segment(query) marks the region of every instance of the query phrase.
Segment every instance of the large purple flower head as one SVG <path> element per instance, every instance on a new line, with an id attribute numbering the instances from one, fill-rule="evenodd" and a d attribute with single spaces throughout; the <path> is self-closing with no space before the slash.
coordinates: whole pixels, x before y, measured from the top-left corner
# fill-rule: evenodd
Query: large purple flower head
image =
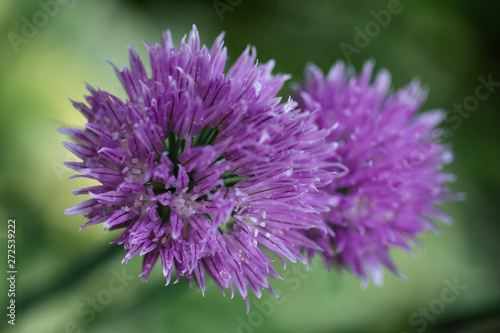
<path id="1" fill-rule="evenodd" d="M 299 104 L 303 109 L 314 111 L 319 129 L 333 129 L 327 140 L 338 143 L 337 153 L 349 171 L 348 175 L 333 182 L 324 189 L 331 199 L 332 209 L 323 216 L 332 233 L 327 234 L 310 231 L 305 232 L 321 246 L 327 264 L 335 264 L 341 269 L 349 269 L 367 284 L 369 274 L 377 285 L 382 282 L 382 266 L 386 266 L 398 276 L 399 274 L 388 253 L 392 247 L 398 247 L 411 251 L 410 246 L 420 233 L 427 230 L 437 230 L 432 220 L 450 222 L 450 218 L 435 207 L 440 201 L 458 198 L 445 188 L 444 183 L 454 180 L 453 175 L 441 171 L 443 165 L 452 161 L 452 156 L 439 141 L 441 131 L 435 127 L 444 117 L 443 111 L 434 111 L 416 114 L 427 94 L 416 81 L 395 92 L 390 91 L 390 74 L 386 71 L 379 72 L 372 83 L 373 62 L 367 62 L 359 75 L 355 75 L 353 68 L 346 68 L 342 62 L 337 62 L 325 77 L 317 67 L 310 65 L 306 70 L 306 79 L 303 85 L 296 88 L 299 95 Z"/>
<path id="2" fill-rule="evenodd" d="M 142 278 L 146 279 L 158 257 L 168 284 L 174 269 L 178 277 L 195 278 L 201 289 L 205 290 L 205 272 L 209 275 L 223 292 L 228 287 L 234 295 L 233 283 L 246 301 L 248 288 L 259 296 L 262 288 L 271 289 L 268 279 L 279 277 L 271 265 L 272 260 L 258 247 L 262 244 L 283 260 L 304 260 L 299 251 L 303 247 L 319 248 L 299 231 L 321 225 L 319 210 L 326 209 L 303 195 L 331 181 L 338 166 L 329 156 L 332 146 L 324 141 L 328 131 L 318 131 L 312 116 L 295 110 L 296 102 L 290 101 L 281 104 L 276 95 L 287 78 L 283 75 L 272 76 L 273 61 L 257 66 L 254 49 L 247 48 L 225 75 L 226 52 L 220 35 L 211 48 L 201 47 L 197 30 L 194 26 L 188 40 L 183 39 L 178 48 L 174 48 L 169 31 L 164 36 L 163 44 L 148 45 L 151 70 L 149 75 L 134 49 L 130 48 L 130 69 L 115 70 L 128 95 L 129 100 L 123 101 L 105 91 L 88 87 L 90 95 L 86 97 L 87 104 L 76 102 L 72 103 L 89 120 L 84 129 L 64 128 L 59 132 L 73 137 L 77 143 L 65 143 L 66 147 L 83 161 L 65 163 L 82 174 L 73 177 L 86 177 L 99 181 L 101 185 L 74 191 L 74 195 L 89 194 L 90 199 L 67 210 L 66 214 L 84 214 L 88 221 L 81 228 L 102 222 L 106 230 L 125 228 L 115 242 L 127 248 L 124 262 L 138 255 L 143 256 Z"/>

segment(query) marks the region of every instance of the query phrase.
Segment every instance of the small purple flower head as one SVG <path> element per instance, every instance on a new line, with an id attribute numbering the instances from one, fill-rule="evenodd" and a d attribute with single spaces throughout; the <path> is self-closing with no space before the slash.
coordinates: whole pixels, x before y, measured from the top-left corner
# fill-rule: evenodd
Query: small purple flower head
<path id="1" fill-rule="evenodd" d="M 89 194 L 90 199 L 67 210 L 65 214 L 84 214 L 88 222 L 81 227 L 103 223 L 106 230 L 125 228 L 114 243 L 123 245 L 127 251 L 124 262 L 138 255 L 143 256 L 142 277 L 146 280 L 158 258 L 168 285 L 174 268 L 178 278 L 184 275 L 190 282 L 194 277 L 203 292 L 206 272 L 223 292 L 228 287 L 234 296 L 233 284 L 246 301 L 248 288 L 260 297 L 262 288 L 272 290 L 267 278 L 278 278 L 269 258 L 258 245 L 266 247 L 283 260 L 305 261 L 299 250 L 304 247 L 320 250 L 316 244 L 303 235 L 302 230 L 323 225 L 318 211 L 327 209 L 304 195 L 331 181 L 341 166 L 330 158 L 333 145 L 325 142 L 327 130 L 318 130 L 311 115 L 297 111 L 293 100 L 281 104 L 276 95 L 288 76 L 271 74 L 273 61 L 257 66 L 254 49 L 247 48 L 225 74 L 226 54 L 221 34 L 211 48 L 201 47 L 197 30 L 194 26 L 187 41 L 183 40 L 176 50 L 169 32 L 164 35 L 163 44 L 148 45 L 151 70 L 149 75 L 134 49 L 130 48 L 130 68 L 114 69 L 130 98 L 125 102 L 105 91 L 88 87 L 87 103 L 72 102 L 88 121 L 84 129 L 64 128 L 59 132 L 73 137 L 76 143 L 64 143 L 82 162 L 66 162 L 67 166 L 81 173 L 75 177 L 86 177 L 99 181 L 101 185 L 74 191 L 76 195 Z"/>
<path id="2" fill-rule="evenodd" d="M 329 235 L 314 230 L 305 232 L 322 247 L 325 260 L 329 266 L 334 263 L 341 269 L 349 269 L 367 284 L 369 273 L 376 284 L 382 283 L 382 266 L 389 268 L 394 274 L 399 274 L 389 255 L 391 247 L 399 247 L 411 251 L 410 245 L 425 230 L 438 230 L 431 220 L 439 220 L 449 223 L 452 219 L 433 206 L 445 200 L 459 199 L 445 188 L 444 183 L 454 180 L 454 176 L 441 171 L 443 165 L 452 161 L 452 154 L 438 141 L 442 132 L 434 127 L 444 118 L 444 112 L 436 111 L 417 114 L 418 109 L 426 97 L 426 91 L 420 88 L 417 81 L 395 92 L 390 91 L 390 74 L 386 71 L 379 72 L 371 84 L 373 62 L 366 63 L 361 73 L 356 76 L 352 67 L 345 69 L 343 62 L 337 62 L 326 76 L 314 65 L 307 66 L 305 83 L 297 88 L 299 104 L 305 110 L 315 111 L 316 121 L 320 129 L 332 129 L 327 141 L 339 143 L 336 152 L 349 170 L 349 174 L 329 184 L 323 189 L 329 196 L 332 209 L 323 215 L 327 226 L 332 230 Z"/>

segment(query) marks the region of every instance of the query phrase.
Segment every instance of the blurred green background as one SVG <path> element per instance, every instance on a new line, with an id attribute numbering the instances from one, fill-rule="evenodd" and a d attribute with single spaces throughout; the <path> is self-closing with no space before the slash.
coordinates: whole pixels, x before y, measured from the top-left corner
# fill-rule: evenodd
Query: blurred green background
<path id="1" fill-rule="evenodd" d="M 370 33 L 372 37 L 347 59 L 340 46 L 343 42 L 355 47 L 356 27 L 364 31 L 375 19 L 372 11 L 386 10 L 391 1 L 257 1 L 251 0 L 191 1 L 132 1 L 62 0 L 54 7 L 43 5 L 54 1 L 0 0 L 0 7 L 0 201 L 0 239 L 2 276 L 6 275 L 7 219 L 16 218 L 17 281 L 16 296 L 16 326 L 6 325 L 7 287 L 6 277 L 0 278 L 1 332 L 290 332 L 500 332 L 500 230 L 498 202 L 500 198 L 500 130 L 500 87 L 494 87 L 489 96 L 460 118 L 461 123 L 450 120 L 444 123 L 455 153 L 455 162 L 446 168 L 459 177 L 451 186 L 454 191 L 467 193 L 467 201 L 445 204 L 444 209 L 456 220 L 452 226 L 442 225 L 441 235 L 426 234 L 422 237 L 423 251 L 416 246 L 414 258 L 399 250 L 392 253 L 407 279 L 404 283 L 386 272 L 383 287 L 360 288 L 360 281 L 349 274 L 326 272 L 319 263 L 309 272 L 300 266 L 277 267 L 286 279 L 272 284 L 284 296 L 278 301 L 267 293 L 260 300 L 252 296 L 250 314 L 241 298 L 224 297 L 211 282 L 204 297 L 184 281 L 166 287 L 158 264 L 145 284 L 139 278 L 141 260 L 137 258 L 124 265 L 120 263 L 125 251 L 121 247 L 107 245 L 119 232 L 104 233 L 101 225 L 77 232 L 84 219 L 80 216 L 64 216 L 63 210 L 83 200 L 67 192 L 88 184 L 85 180 L 66 181 L 72 173 L 61 162 L 75 159 L 62 146 L 63 137 L 55 132 L 59 126 L 83 126 L 84 120 L 67 99 L 83 100 L 86 81 L 124 98 L 122 89 L 111 68 L 104 60 L 109 58 L 120 67 L 127 64 L 127 44 L 133 45 L 146 60 L 143 42 L 160 42 L 162 31 L 170 27 L 176 42 L 196 23 L 204 43 L 211 45 L 216 35 L 225 30 L 230 64 L 249 43 L 256 46 L 260 62 L 276 59 L 276 72 L 289 73 L 300 80 L 306 62 L 314 62 L 325 71 L 338 59 L 350 60 L 358 69 L 366 59 L 375 59 L 377 69 L 384 67 L 392 71 L 394 87 L 399 87 L 418 76 L 431 92 L 423 110 L 439 108 L 449 110 L 475 95 L 479 75 L 500 82 L 500 2 L 483 0 L 469 1 L 400 1 L 401 12 L 392 15 L 389 23 Z M 442 291 L 455 282 L 466 287 L 450 302 L 442 302 Z M 38 30 L 28 30 L 26 22 L 39 24 Z M 45 6 L 52 15 L 43 16 Z M 431 307 L 428 315 L 419 312 Z"/>

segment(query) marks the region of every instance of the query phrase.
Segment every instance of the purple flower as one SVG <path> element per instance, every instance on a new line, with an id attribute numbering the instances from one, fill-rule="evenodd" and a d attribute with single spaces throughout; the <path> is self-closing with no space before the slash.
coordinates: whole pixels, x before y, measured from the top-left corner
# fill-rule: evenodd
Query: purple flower
<path id="1" fill-rule="evenodd" d="M 315 191 L 335 178 L 342 167 L 331 158 L 332 144 L 324 143 L 329 131 L 317 129 L 312 116 L 295 110 L 296 103 L 290 100 L 282 105 L 276 95 L 288 76 L 271 74 L 274 62 L 256 65 L 254 49 L 247 48 L 225 75 L 226 53 L 221 34 L 211 48 L 201 47 L 197 30 L 194 26 L 187 42 L 183 39 L 179 47 L 175 50 L 169 31 L 164 35 L 163 43 L 148 46 L 151 68 L 150 75 L 133 49 L 129 49 L 130 69 L 115 70 L 129 97 L 125 102 L 105 91 L 88 87 L 87 103 L 73 102 L 74 106 L 89 120 L 84 129 L 64 128 L 59 132 L 73 137 L 76 142 L 63 144 L 83 162 L 66 162 L 67 166 L 82 173 L 74 177 L 85 177 L 97 180 L 101 185 L 74 191 L 76 195 L 87 194 L 92 198 L 67 210 L 65 214 L 84 214 L 88 221 L 81 228 L 102 222 L 106 230 L 125 228 L 114 243 L 123 244 L 127 251 L 124 262 L 138 255 L 143 256 L 142 277 L 146 280 L 158 258 L 168 285 L 174 268 L 178 278 L 184 275 L 190 282 L 194 278 L 204 292 L 206 272 L 223 292 L 229 287 L 234 296 L 234 285 L 248 304 L 247 288 L 260 297 L 262 288 L 272 290 L 267 278 L 278 278 L 269 258 L 258 245 L 266 247 L 283 260 L 305 261 L 299 250 L 304 247 L 319 250 L 318 246 L 302 234 L 301 230 L 323 226 L 318 211 L 327 209 L 303 194 Z"/>
<path id="2" fill-rule="evenodd" d="M 451 162 L 453 156 L 439 140 L 442 131 L 434 127 L 444 118 L 444 113 L 439 110 L 416 114 L 426 95 L 426 91 L 420 88 L 417 81 L 395 92 L 390 90 L 390 74 L 386 71 L 380 71 L 371 84 L 373 62 L 366 63 L 361 73 L 357 77 L 351 67 L 345 69 L 343 62 L 337 62 L 325 78 L 317 67 L 310 65 L 306 70 L 306 79 L 304 85 L 297 87 L 299 104 L 305 110 L 315 111 L 316 121 L 320 129 L 333 129 L 327 141 L 339 143 L 335 153 L 339 155 L 343 164 L 350 170 L 348 175 L 338 179 L 323 189 L 330 198 L 331 211 L 322 215 L 331 232 L 327 234 L 313 230 L 305 232 L 323 248 L 322 253 L 328 265 L 336 264 L 340 269 L 349 269 L 367 284 L 369 273 L 376 284 L 382 283 L 382 265 L 401 277 L 388 252 L 393 247 L 399 247 L 411 252 L 410 246 L 424 230 L 438 230 L 432 221 L 439 220 L 449 223 L 451 219 L 434 206 L 445 200 L 460 199 L 444 188 L 444 183 L 454 180 L 454 175 L 440 171 L 444 164 Z M 309 250 L 309 255 L 313 254 L 314 250 Z"/>

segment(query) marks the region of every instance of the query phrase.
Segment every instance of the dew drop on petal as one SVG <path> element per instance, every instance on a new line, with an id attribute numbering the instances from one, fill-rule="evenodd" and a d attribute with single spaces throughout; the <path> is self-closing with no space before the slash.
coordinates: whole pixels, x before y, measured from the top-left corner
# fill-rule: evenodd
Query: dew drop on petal
<path id="1" fill-rule="evenodd" d="M 226 281 L 226 280 L 230 279 L 230 274 L 226 271 L 221 271 L 219 275 L 220 275 L 222 279 Z"/>

